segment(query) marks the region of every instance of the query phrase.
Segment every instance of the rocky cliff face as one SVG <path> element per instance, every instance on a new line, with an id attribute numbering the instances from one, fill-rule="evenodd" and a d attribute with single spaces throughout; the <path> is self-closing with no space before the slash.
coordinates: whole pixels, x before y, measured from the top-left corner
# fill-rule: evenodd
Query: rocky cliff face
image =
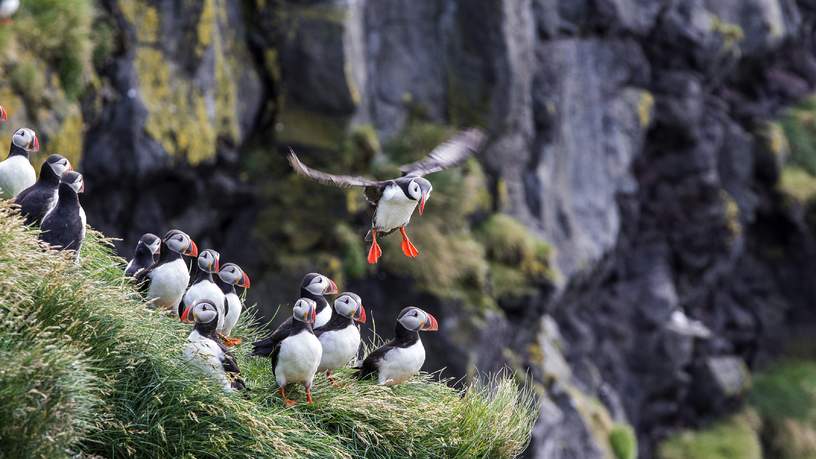
<path id="1" fill-rule="evenodd" d="M 636 428 L 641 457 L 652 457 L 655 442 L 677 427 L 697 425 L 734 407 L 747 385 L 748 373 L 812 330 L 814 240 L 800 205 L 777 189 L 784 146 L 771 120 L 780 108 L 802 98 L 816 83 L 813 37 L 816 6 L 805 0 L 599 0 L 477 0 L 127 1 L 105 0 L 93 6 L 95 22 L 78 25 L 89 48 L 79 53 L 81 89 L 73 99 L 64 80 L 46 80 L 50 117 L 28 110 L 14 115 L 14 123 L 30 123 L 47 135 L 84 132 L 53 147 L 81 150 L 80 168 L 87 176 L 89 221 L 109 235 L 123 237 L 126 251 L 143 232 L 179 226 L 254 273 L 251 295 L 269 315 L 278 303 L 290 302 L 301 273 L 320 268 L 363 296 L 381 325 L 406 303 L 422 304 L 441 316 L 442 333 L 429 339 L 429 370 L 444 366 L 456 377 L 509 366 L 521 374 L 529 370 L 542 397 L 542 413 L 528 455 L 551 458 L 620 456 L 627 423 Z M 398 258 L 396 245 L 385 245 L 387 256 L 378 270 L 367 267 L 363 260 L 364 206 L 359 195 L 310 185 L 291 176 L 279 152 L 292 145 L 311 163 L 336 171 L 385 174 L 449 134 L 451 126 L 481 125 L 491 135 L 487 148 L 463 170 L 439 174 L 427 216 L 411 226 L 423 255 L 413 264 Z M 676 309 L 702 321 L 712 332 L 708 339 L 695 338 L 665 325 Z M 22 107 L 30 99 L 12 79 L 1 88 Z M 11 56 L 2 65 L 10 73 L 22 66 Z M 43 70 L 60 62 L 40 55 Z"/>

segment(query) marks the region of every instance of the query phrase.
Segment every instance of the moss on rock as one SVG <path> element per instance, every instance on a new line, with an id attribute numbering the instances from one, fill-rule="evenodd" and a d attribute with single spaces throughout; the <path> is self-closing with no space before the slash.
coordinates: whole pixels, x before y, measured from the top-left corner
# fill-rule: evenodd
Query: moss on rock
<path id="1" fill-rule="evenodd" d="M 749 408 L 742 412 L 727 419 L 716 423 L 707 429 L 699 431 L 686 431 L 669 438 L 659 445 L 657 455 L 658 459 L 682 459 L 695 458 L 718 459 L 762 459 L 762 449 L 758 432 L 760 422 L 755 412 Z"/>
<path id="2" fill-rule="evenodd" d="M 609 442 L 616 459 L 637 459 L 638 455 L 638 450 L 637 437 L 633 428 L 627 424 L 616 423 L 613 427 L 609 435 Z"/>

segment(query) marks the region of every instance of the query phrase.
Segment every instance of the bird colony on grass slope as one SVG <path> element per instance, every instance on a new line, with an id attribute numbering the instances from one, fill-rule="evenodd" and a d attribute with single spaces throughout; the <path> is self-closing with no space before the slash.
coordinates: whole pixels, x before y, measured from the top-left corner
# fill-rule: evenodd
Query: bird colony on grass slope
<path id="1" fill-rule="evenodd" d="M 123 274 L 132 279 L 150 307 L 167 312 L 194 327 L 182 352 L 186 361 L 230 391 L 245 389 L 236 360 L 230 349 L 242 341 L 231 334 L 245 306 L 237 288 L 249 289 L 251 278 L 235 263 L 221 264 L 219 252 L 209 249 L 200 251 L 190 235 L 173 228 L 162 237 L 149 233 L 142 235 Z M 252 356 L 270 357 L 282 400 L 288 406 L 296 403 L 285 396 L 287 384 L 304 384 L 308 404 L 312 402 L 311 387 L 316 373 L 322 372 L 334 386 L 332 372 L 357 360 L 360 344 L 360 324 L 366 323 L 366 313 L 361 296 L 351 292 L 338 293 L 337 285 L 325 275 L 310 272 L 303 277 L 290 317 L 268 337 L 253 343 Z M 52 154 L 44 162 L 37 177 L 29 156 L 41 148 L 34 130 L 21 128 L 14 132 L 8 157 L 0 163 L 0 198 L 13 200 L 27 224 L 40 228 L 39 238 L 54 249 L 73 251 L 76 264 L 85 235 L 86 217 L 78 196 L 84 191 L 83 178 L 62 155 Z M 481 148 L 485 136 L 478 130 L 472 129 L 461 132 L 429 153 L 425 159 L 400 167 L 403 176 L 389 180 L 377 180 L 365 177 L 329 174 L 309 168 L 290 150 L 288 160 L 296 173 L 317 182 L 339 187 L 361 187 L 373 209 L 373 216 L 366 240 L 371 242 L 368 257 L 369 264 L 376 264 L 383 253 L 376 239 L 400 230 L 404 255 L 413 258 L 420 254 L 405 230 L 416 208 L 422 216 L 433 188 L 425 176 L 460 164 Z M 380 385 L 396 385 L 404 382 L 420 371 L 425 359 L 425 351 L 418 332 L 438 330 L 437 318 L 417 307 L 408 306 L 397 315 L 394 338 L 372 352 L 355 366 L 359 378 L 375 378 Z M 184 257 L 194 258 L 192 283 L 190 267 Z M 0 123 L 7 120 L 6 111 L 0 106 Z"/>

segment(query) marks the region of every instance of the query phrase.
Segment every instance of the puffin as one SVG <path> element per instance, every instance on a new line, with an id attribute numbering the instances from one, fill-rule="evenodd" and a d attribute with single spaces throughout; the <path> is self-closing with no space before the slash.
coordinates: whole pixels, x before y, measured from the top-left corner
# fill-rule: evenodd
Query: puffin
<path id="1" fill-rule="evenodd" d="M 322 356 L 322 347 L 312 328 L 316 318 L 316 302 L 309 298 L 299 298 L 293 308 L 293 320 L 287 334 L 275 347 L 271 354 L 272 366 L 277 384 L 285 406 L 294 406 L 295 401 L 287 399 L 285 392 L 286 385 L 292 383 L 303 383 L 306 390 L 307 403 L 312 404 L 311 386 Z"/>
<path id="2" fill-rule="evenodd" d="M 156 262 L 159 254 L 162 240 L 153 233 L 144 233 L 137 243 L 133 257 L 126 265 L 124 273 L 126 277 L 136 277 L 141 270 L 149 268 Z"/>
<path id="3" fill-rule="evenodd" d="M 360 343 L 360 331 L 357 323 L 364 324 L 366 320 L 366 312 L 359 295 L 351 292 L 343 292 L 334 300 L 334 308 L 335 312 L 329 322 L 322 326 L 314 329 L 314 332 L 322 346 L 322 355 L 318 369 L 319 373 L 325 371 L 327 378 L 332 385 L 336 385 L 331 371 L 344 367 L 352 358 L 356 357 Z"/>
<path id="4" fill-rule="evenodd" d="M 19 8 L 20 4 L 20 0 L 0 0 L 0 23 L 8 24 L 12 21 L 11 17 L 16 13 Z"/>
<path id="5" fill-rule="evenodd" d="M 438 331 L 438 322 L 434 316 L 417 307 L 410 306 L 405 308 L 398 314 L 395 329 L 395 338 L 374 351 L 365 358 L 359 371 L 360 379 L 376 375 L 379 384 L 388 386 L 400 384 L 408 380 L 420 370 L 425 360 L 425 350 L 419 335 L 419 331 Z"/>
<path id="6" fill-rule="evenodd" d="M 177 307 L 185 292 L 190 279 L 188 264 L 184 261 L 183 256 L 198 257 L 198 249 L 194 241 L 185 233 L 176 229 L 167 232 L 162 240 L 162 245 L 158 261 L 149 268 L 141 270 L 135 278 L 146 290 L 146 296 L 149 303 L 156 307 L 166 310 Z M 149 281 L 143 283 L 145 279 Z"/>
<path id="7" fill-rule="evenodd" d="M 35 184 L 36 179 L 35 171 L 29 160 L 29 153 L 39 151 L 39 141 L 33 130 L 26 128 L 19 128 L 12 136 L 12 140 L 8 156 L 6 160 L 0 162 L 0 198 L 9 199 L 15 197 L 18 193 Z"/>
<path id="8" fill-rule="evenodd" d="M 234 327 L 237 323 L 243 308 L 243 304 L 236 291 L 236 287 L 240 287 L 246 289 L 250 288 L 250 279 L 246 273 L 237 265 L 233 263 L 225 263 L 221 268 L 216 279 L 216 283 L 224 294 L 226 303 L 226 314 L 223 325 L 222 332 L 225 337 L 229 337 Z"/>
<path id="9" fill-rule="evenodd" d="M 219 319 L 217 331 L 221 332 L 225 315 L 224 306 L 225 296 L 221 289 L 215 284 L 212 274 L 218 272 L 220 268 L 220 254 L 216 251 L 211 249 L 207 249 L 200 252 L 196 264 L 196 274 L 189 288 L 187 289 L 177 310 L 178 316 L 182 322 L 189 322 L 192 318 L 188 316 L 191 309 L 198 301 L 206 299 L 212 302 L 219 310 Z"/>
<path id="10" fill-rule="evenodd" d="M 335 175 L 313 169 L 302 163 L 291 148 L 288 154 L 289 163 L 296 173 L 317 182 L 342 188 L 363 187 L 365 196 L 374 209 L 374 213 L 370 229 L 364 240 L 372 242 L 367 257 L 368 264 L 376 264 L 382 255 L 382 250 L 377 241 L 378 235 L 386 236 L 399 228 L 402 238 L 402 251 L 406 257 L 418 257 L 419 252 L 407 235 L 406 228 L 414 211 L 418 207 L 421 216 L 433 188 L 431 182 L 424 178 L 425 175 L 441 171 L 460 164 L 482 147 L 486 136 L 479 129 L 470 129 L 458 133 L 454 137 L 438 146 L 423 159 L 400 167 L 402 177 L 381 181 L 359 176 Z"/>
<path id="11" fill-rule="evenodd" d="M 332 309 L 324 295 L 332 295 L 338 292 L 336 284 L 330 278 L 318 273 L 310 273 L 305 275 L 301 283 L 300 292 L 300 297 L 310 299 L 315 301 L 317 310 L 316 315 L 315 327 L 320 327 L 328 323 L 332 315 Z M 270 337 L 253 343 L 253 351 L 251 355 L 262 356 L 268 356 L 274 349 L 277 345 L 279 341 L 288 335 L 289 329 L 294 323 L 293 318 L 290 318 L 284 322 L 274 331 Z"/>
<path id="12" fill-rule="evenodd" d="M 67 171 L 71 170 L 71 163 L 64 157 L 57 154 L 51 154 L 41 166 L 39 178 L 35 184 L 22 191 L 15 197 L 15 201 L 20 207 L 21 214 L 25 217 L 25 225 L 35 224 L 40 225 L 44 217 L 57 203 L 59 185 L 62 174 Z"/>
<path id="13" fill-rule="evenodd" d="M 84 182 L 81 174 L 74 171 L 67 171 L 61 175 L 56 205 L 42 218 L 41 230 L 39 238 L 53 247 L 63 250 L 73 250 L 76 254 L 75 260 L 79 262 L 79 254 L 86 230 L 86 216 L 79 200 L 79 194 L 84 192 Z"/>
<path id="14" fill-rule="evenodd" d="M 218 319 L 218 310 L 214 304 L 207 300 L 203 300 L 193 305 L 191 314 L 195 324 L 193 330 L 188 337 L 183 353 L 185 360 L 198 369 L 218 382 L 226 392 L 246 389 L 245 383 L 240 376 L 240 370 L 234 357 L 220 342 L 216 334 L 216 330 Z"/>

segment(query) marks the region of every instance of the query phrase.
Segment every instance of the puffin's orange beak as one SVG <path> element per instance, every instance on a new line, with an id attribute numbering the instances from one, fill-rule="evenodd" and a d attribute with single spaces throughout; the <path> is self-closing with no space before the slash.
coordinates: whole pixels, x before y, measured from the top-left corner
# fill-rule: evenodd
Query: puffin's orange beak
<path id="1" fill-rule="evenodd" d="M 315 324 L 316 320 L 316 308 L 311 308 L 311 324 Z"/>
<path id="2" fill-rule="evenodd" d="M 8 118 L 6 110 L 1 106 L 0 107 L 0 121 L 3 122 L 7 121 Z"/>
<path id="3" fill-rule="evenodd" d="M 189 322 L 188 319 L 189 314 L 192 308 L 192 306 L 187 306 L 184 310 L 180 318 L 180 321 L 183 322 L 187 323 Z"/>
<path id="4" fill-rule="evenodd" d="M 333 282 L 330 278 L 329 281 L 330 284 L 327 291 L 323 294 L 334 294 L 338 293 L 338 288 L 334 281 Z"/>
<path id="5" fill-rule="evenodd" d="M 220 271 L 220 259 L 216 258 L 215 263 L 215 272 L 218 273 L 216 272 Z"/>
<path id="6" fill-rule="evenodd" d="M 199 252 L 198 253 L 198 248 L 196 244 L 193 240 L 190 240 L 190 244 L 184 254 L 185 255 L 193 257 L 197 257 Z"/>
<path id="7" fill-rule="evenodd" d="M 35 134 L 32 144 L 32 151 L 39 151 L 40 147 L 38 138 Z"/>
<path id="8" fill-rule="evenodd" d="M 438 329 L 438 322 L 436 318 L 432 315 L 431 314 L 427 314 L 427 316 L 428 320 L 422 325 L 421 330 L 426 331 L 437 331 Z"/>
<path id="9" fill-rule="evenodd" d="M 422 197 L 419 204 L 419 212 L 420 216 L 424 214 L 424 210 L 427 199 L 428 196 L 426 192 L 423 192 Z"/>
<path id="10" fill-rule="evenodd" d="M 357 317 L 354 318 L 354 320 L 360 323 L 366 323 L 366 313 L 365 309 L 362 304 L 360 307 L 358 311 L 357 312 Z"/>
<path id="11" fill-rule="evenodd" d="M 250 288 L 250 279 L 246 273 L 243 273 L 242 281 L 240 285 L 239 283 L 239 286 L 247 289 Z"/>
<path id="12" fill-rule="evenodd" d="M 79 193 L 84 193 L 85 189 L 85 186 L 84 179 L 80 188 Z"/>

